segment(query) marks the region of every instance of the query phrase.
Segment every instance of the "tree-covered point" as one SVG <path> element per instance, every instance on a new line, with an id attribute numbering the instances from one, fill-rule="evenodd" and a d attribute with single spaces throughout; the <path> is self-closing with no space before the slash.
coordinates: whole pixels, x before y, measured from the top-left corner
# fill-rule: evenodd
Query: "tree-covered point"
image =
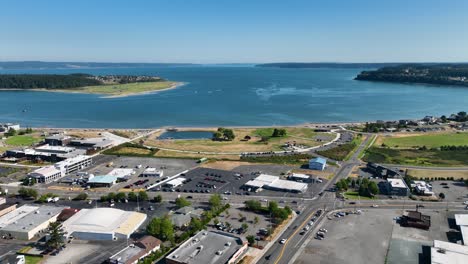
<path id="1" fill-rule="evenodd" d="M 363 71 L 354 79 L 359 80 L 404 83 L 421 83 L 441 85 L 449 85 L 468 86 L 468 64 L 406 64 L 398 66 L 385 67 L 372 71 Z"/>
<path id="2" fill-rule="evenodd" d="M 160 77 L 148 76 L 117 75 L 111 75 L 97 76 L 81 73 L 77 73 L 75 74 L 62 75 L 54 74 L 0 74 L 0 88 L 9 89 L 60 89 L 75 88 L 89 86 L 96 86 L 110 84 L 122 84 L 140 82 L 151 82 L 164 81 Z"/>

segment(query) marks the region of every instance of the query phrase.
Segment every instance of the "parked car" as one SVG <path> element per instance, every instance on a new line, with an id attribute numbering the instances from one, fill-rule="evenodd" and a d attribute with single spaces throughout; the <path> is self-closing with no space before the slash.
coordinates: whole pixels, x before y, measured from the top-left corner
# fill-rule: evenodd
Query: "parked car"
<path id="1" fill-rule="evenodd" d="M 286 240 L 286 238 L 285 240 L 284 238 L 280 240 L 280 244 L 285 244 Z"/>

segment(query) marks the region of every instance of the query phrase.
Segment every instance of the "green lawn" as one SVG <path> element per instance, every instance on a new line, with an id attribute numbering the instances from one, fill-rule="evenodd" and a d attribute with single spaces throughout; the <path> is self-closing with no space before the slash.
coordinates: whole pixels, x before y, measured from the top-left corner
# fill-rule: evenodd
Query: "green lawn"
<path id="1" fill-rule="evenodd" d="M 25 263 L 28 264 L 36 264 L 40 263 L 43 259 L 42 257 L 34 256 L 25 256 L 25 261 L 26 259 Z"/>
<path id="2" fill-rule="evenodd" d="M 372 198 L 364 196 L 359 196 L 359 193 L 356 191 L 348 191 L 343 194 L 345 198 L 352 200 L 372 200 L 376 198 Z"/>
<path id="3" fill-rule="evenodd" d="M 468 133 L 446 133 L 442 134 L 433 134 L 423 135 L 404 137 L 390 137 L 382 139 L 384 144 L 389 147 L 394 148 L 412 148 L 425 146 L 428 148 L 434 148 L 446 145 L 451 145 L 455 146 L 468 145 Z"/>
<path id="4" fill-rule="evenodd" d="M 35 143 L 37 143 L 41 141 L 43 139 L 27 135 L 19 135 L 15 136 L 12 136 L 7 138 L 5 141 L 6 144 L 12 146 L 29 146 Z"/>
<path id="5" fill-rule="evenodd" d="M 426 149 L 428 150 L 408 149 L 394 149 L 386 148 L 371 147 L 366 152 L 363 158 L 364 161 L 378 163 L 424 166 L 468 166 L 468 150 L 463 150 L 443 151 Z"/>

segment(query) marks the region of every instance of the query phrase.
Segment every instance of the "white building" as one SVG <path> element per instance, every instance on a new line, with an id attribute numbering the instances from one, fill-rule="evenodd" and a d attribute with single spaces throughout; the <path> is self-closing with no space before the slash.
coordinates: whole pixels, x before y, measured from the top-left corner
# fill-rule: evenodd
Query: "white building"
<path id="1" fill-rule="evenodd" d="M 42 206 L 40 207 L 24 205 L 0 218 L 0 234 L 2 235 L 11 236 L 17 239 L 25 240 L 29 240 L 42 231 L 46 230 L 51 222 L 55 222 L 58 216 L 65 207 Z"/>
<path id="2" fill-rule="evenodd" d="M 59 179 L 70 173 L 77 171 L 90 166 L 92 162 L 92 157 L 84 155 L 79 155 L 78 157 L 70 158 L 65 160 L 49 166 L 39 168 L 28 174 L 28 176 L 36 179 L 40 183 L 49 183 Z"/>
<path id="3" fill-rule="evenodd" d="M 128 179 L 133 175 L 135 174 L 135 170 L 128 168 L 116 168 L 118 169 L 114 169 L 110 172 L 105 175 L 107 175 L 116 177 L 122 179 Z"/>
<path id="4" fill-rule="evenodd" d="M 431 249 L 431 264 L 464 264 L 468 263 L 468 246 L 461 245 L 444 241 L 434 240 L 434 245 Z"/>
<path id="5" fill-rule="evenodd" d="M 169 181 L 164 184 L 164 186 L 171 188 L 175 188 L 183 184 L 186 180 L 186 178 L 180 177 L 178 178 L 176 178 Z"/>
<path id="6" fill-rule="evenodd" d="M 141 213 L 110 208 L 95 208 L 93 209 L 82 209 L 63 223 L 63 229 L 67 232 L 67 236 L 72 236 L 75 238 L 83 240 L 104 240 L 127 239 L 143 224 L 148 215 Z"/>
<path id="7" fill-rule="evenodd" d="M 299 193 L 303 193 L 307 191 L 308 185 L 305 183 L 298 182 L 287 180 L 283 180 L 276 176 L 268 175 L 264 174 L 260 174 L 258 177 L 245 183 L 245 187 L 252 188 L 259 190 L 264 189 L 268 189 L 282 191 L 294 192 Z"/>
<path id="8" fill-rule="evenodd" d="M 394 195 L 402 196 L 406 196 L 409 195 L 409 189 L 403 179 L 395 178 L 388 178 L 387 180 L 388 186 L 387 184 L 389 194 Z"/>
<path id="9" fill-rule="evenodd" d="M 0 124 L 0 132 L 7 132 L 11 129 L 13 129 L 17 131 L 20 130 L 20 126 L 19 124 L 9 123 L 2 123 L 4 124 Z"/>
<path id="10" fill-rule="evenodd" d="M 288 174 L 288 179 L 295 181 L 304 182 L 310 182 L 312 181 L 311 176 L 304 174 L 293 173 L 289 175 Z"/>
<path id="11" fill-rule="evenodd" d="M 163 177 L 163 172 L 162 170 L 158 170 L 155 168 L 147 168 L 147 170 L 146 168 L 142 174 L 141 172 L 141 176 L 144 177 Z"/>
<path id="12" fill-rule="evenodd" d="M 463 242 L 465 246 L 468 246 L 468 214 L 455 214 L 455 218 L 456 226 L 457 224 L 460 228 L 460 229 L 462 236 Z"/>
<path id="13" fill-rule="evenodd" d="M 429 184 L 424 181 L 413 181 L 413 182 L 411 185 L 411 186 L 417 194 L 428 196 L 430 196 L 434 195 L 434 192 L 432 190 L 432 185 Z"/>

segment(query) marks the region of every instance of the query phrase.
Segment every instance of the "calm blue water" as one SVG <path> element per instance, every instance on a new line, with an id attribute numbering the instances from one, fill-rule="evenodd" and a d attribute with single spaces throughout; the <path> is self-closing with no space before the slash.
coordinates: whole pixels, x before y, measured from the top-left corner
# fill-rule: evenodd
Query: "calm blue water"
<path id="1" fill-rule="evenodd" d="M 382 119 L 418 118 L 428 115 L 448 114 L 466 109 L 468 98 L 468 88 L 376 83 L 351 80 L 361 69 L 289 69 L 215 66 L 194 66 L 186 67 L 133 69 L 127 68 L 63 70 L 0 70 L 0 73 L 61 73 L 84 72 L 94 74 L 134 74 L 157 75 L 172 80 L 189 83 L 177 89 L 155 94 L 108 99 L 95 95 L 56 93 L 25 91 L 0 91 L 0 122 L 19 122 L 24 126 L 120 128 L 145 128 L 165 126 L 221 126 L 297 124 L 307 122 L 363 121 Z"/>
<path id="2" fill-rule="evenodd" d="M 213 136 L 213 132 L 205 131 L 169 131 L 162 133 L 159 137 L 159 139 L 211 139 Z"/>

